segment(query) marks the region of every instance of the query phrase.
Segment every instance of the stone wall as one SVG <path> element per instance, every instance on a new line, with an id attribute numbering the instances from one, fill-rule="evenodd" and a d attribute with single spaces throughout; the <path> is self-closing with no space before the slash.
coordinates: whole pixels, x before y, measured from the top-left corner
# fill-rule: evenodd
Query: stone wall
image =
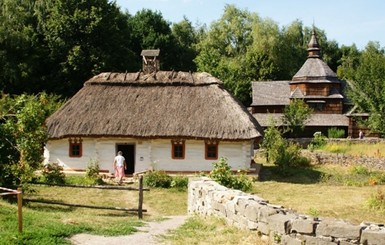
<path id="1" fill-rule="evenodd" d="M 195 214 L 203 216 L 213 215 L 224 218 L 230 224 L 245 229 L 255 230 L 256 234 L 269 241 L 276 244 L 297 245 L 309 244 L 330 245 L 341 244 L 339 245 L 359 244 L 368 245 L 381 244 L 385 244 L 385 228 L 383 224 L 365 223 L 358 225 L 354 225 L 342 220 L 326 218 L 317 218 L 306 215 L 298 214 L 293 211 L 278 205 L 273 205 L 258 196 L 245 193 L 238 190 L 229 189 L 206 177 L 190 179 L 188 190 L 188 212 L 190 215 Z"/>
<path id="2" fill-rule="evenodd" d="M 341 153 L 328 153 L 316 151 L 310 152 L 312 151 L 303 150 L 302 155 L 307 157 L 311 159 L 312 163 L 317 164 L 333 164 L 345 166 L 350 166 L 361 165 L 373 170 L 378 170 L 385 171 L 385 158 L 381 157 L 381 158 L 376 157 L 360 156 L 354 156 L 348 155 Z"/>

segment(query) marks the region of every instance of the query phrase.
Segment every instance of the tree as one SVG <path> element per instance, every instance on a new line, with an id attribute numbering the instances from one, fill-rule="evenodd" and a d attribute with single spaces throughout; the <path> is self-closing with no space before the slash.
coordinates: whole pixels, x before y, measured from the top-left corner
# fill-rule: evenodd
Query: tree
<path id="1" fill-rule="evenodd" d="M 286 126 L 286 133 L 290 133 L 294 136 L 298 136 L 300 132 L 304 131 L 306 121 L 307 121 L 313 111 L 303 100 L 299 99 L 296 99 L 291 101 L 289 105 L 285 106 L 282 120 L 284 125 Z"/>
<path id="2" fill-rule="evenodd" d="M 369 119 L 364 123 L 374 132 L 379 133 L 384 136 L 385 134 L 385 49 L 380 47 L 379 43 L 370 41 L 361 55 L 357 54 L 353 48 L 351 50 L 353 54 L 350 59 L 345 58 L 338 73 L 345 79 L 349 80 L 350 86 L 348 93 L 349 98 L 357 108 L 357 112 L 369 112 Z"/>
<path id="3" fill-rule="evenodd" d="M 42 47 L 43 39 L 39 34 L 37 28 L 37 19 L 34 14 L 36 1 L 30 0 L 17 1 L 13 0 L 2 0 L 0 3 L 0 91 L 4 91 L 8 93 L 20 93 L 20 91 L 32 92 L 37 88 L 41 88 L 39 77 L 39 73 L 45 68 L 46 60 L 48 53 L 46 49 Z"/>
<path id="4" fill-rule="evenodd" d="M 12 187 L 26 184 L 32 179 L 34 171 L 40 168 L 43 158 L 42 150 L 44 142 L 46 142 L 48 136 L 44 125 L 45 119 L 61 105 L 57 96 L 48 95 L 44 92 L 36 96 L 23 94 L 19 96 L 13 97 L 3 94 L 0 99 L 0 130 L 1 134 L 0 160 L 0 186 L 7 186 Z"/>
<path id="5" fill-rule="evenodd" d="M 175 70 L 196 71 L 196 66 L 194 60 L 197 55 L 196 45 L 198 41 L 198 33 L 194 28 L 189 20 L 185 16 L 184 19 L 180 22 L 172 25 L 172 33 L 174 41 L 175 51 L 173 52 L 174 56 L 174 62 L 173 67 Z"/>
<path id="6" fill-rule="evenodd" d="M 173 54 L 175 41 L 171 29 L 171 24 L 165 20 L 160 12 L 156 12 L 146 9 L 137 12 L 134 16 L 129 19 L 129 25 L 132 31 L 132 48 L 137 57 L 140 57 L 140 54 L 143 49 L 160 49 L 160 66 L 162 70 L 172 70 L 177 66 L 175 63 Z M 137 58 L 136 68 L 138 71 L 141 67 L 141 60 Z"/>
<path id="7" fill-rule="evenodd" d="M 13 94 L 32 93 L 37 93 L 43 90 L 68 96 L 72 95 L 81 88 L 85 80 L 103 71 L 124 71 L 132 69 L 133 53 L 130 48 L 132 40 L 128 23 L 129 15 L 121 13 L 117 5 L 106 0 L 81 0 L 77 1 L 67 0 L 2 0 L 0 6 L 0 90 Z"/>
<path id="8" fill-rule="evenodd" d="M 257 59 L 263 62 L 264 56 L 260 56 L 246 55 L 248 49 L 253 41 L 252 31 L 254 26 L 259 20 L 258 16 L 247 11 L 240 10 L 232 5 L 226 5 L 223 15 L 219 20 L 213 23 L 197 45 L 199 53 L 195 60 L 198 70 L 208 72 L 222 80 L 226 88 L 230 90 L 233 94 L 245 104 L 250 104 L 251 83 L 252 77 L 255 72 L 249 68 L 253 60 Z"/>
<path id="9" fill-rule="evenodd" d="M 49 91 L 57 92 L 68 96 L 72 95 L 81 88 L 85 80 L 103 71 L 125 71 L 133 68 L 132 62 L 134 55 L 130 49 L 132 37 L 130 35 L 131 31 L 128 25 L 129 15 L 121 13 L 115 2 L 111 3 L 107 0 L 81 0 L 77 1 L 67 0 L 55 0 L 51 7 L 46 15 L 42 15 L 40 20 L 42 33 L 47 44 L 51 66 L 51 70 L 48 76 L 51 80 L 49 84 Z"/>

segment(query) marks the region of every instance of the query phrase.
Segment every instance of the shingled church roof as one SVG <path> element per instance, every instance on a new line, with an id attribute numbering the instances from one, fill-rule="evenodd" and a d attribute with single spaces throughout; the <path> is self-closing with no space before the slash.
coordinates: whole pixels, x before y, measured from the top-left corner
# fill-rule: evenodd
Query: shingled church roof
<path id="1" fill-rule="evenodd" d="M 308 83 L 339 83 L 336 73 L 322 60 L 320 54 L 320 50 L 316 34 L 317 33 L 313 30 L 311 39 L 308 45 L 308 57 L 304 64 L 299 70 L 293 77 L 291 83 L 298 83 L 298 82 L 302 83 L 305 81 Z"/>

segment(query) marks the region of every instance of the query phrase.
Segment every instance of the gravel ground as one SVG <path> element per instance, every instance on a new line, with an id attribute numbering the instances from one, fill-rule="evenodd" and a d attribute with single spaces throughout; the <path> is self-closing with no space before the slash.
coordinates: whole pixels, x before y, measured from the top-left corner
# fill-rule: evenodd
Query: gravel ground
<path id="1" fill-rule="evenodd" d="M 158 222 L 146 222 L 145 226 L 137 228 L 139 231 L 131 235 L 111 237 L 86 234 L 77 234 L 70 238 L 70 241 L 75 245 L 105 245 L 128 244 L 136 244 L 151 245 L 162 244 L 157 240 L 157 236 L 166 234 L 170 230 L 176 229 L 185 222 L 188 216 L 169 216 L 166 220 Z"/>

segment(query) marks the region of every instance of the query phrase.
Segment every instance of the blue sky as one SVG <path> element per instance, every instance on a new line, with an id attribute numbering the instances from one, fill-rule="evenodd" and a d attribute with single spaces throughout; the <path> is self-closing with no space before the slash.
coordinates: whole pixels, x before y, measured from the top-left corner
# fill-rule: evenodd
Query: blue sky
<path id="1" fill-rule="evenodd" d="M 116 0 L 116 3 L 120 6 L 122 10 L 127 10 L 130 14 L 134 14 L 143 8 L 161 12 L 165 20 L 175 23 L 181 21 L 185 15 L 193 24 L 200 23 L 204 23 L 209 26 L 211 22 L 219 19 L 223 13 L 225 4 L 233 4 L 238 8 L 256 13 L 263 18 L 269 18 L 278 23 L 280 27 L 288 25 L 296 19 L 302 21 L 305 26 L 311 26 L 314 24 L 319 28 L 325 31 L 329 40 L 336 40 L 340 45 L 351 45 L 355 43 L 359 49 L 363 49 L 367 45 L 368 41 L 378 41 L 383 48 L 385 45 L 385 0 L 320 0 L 316 1 L 302 0 L 228 0 L 226 1 L 218 0 Z"/>

